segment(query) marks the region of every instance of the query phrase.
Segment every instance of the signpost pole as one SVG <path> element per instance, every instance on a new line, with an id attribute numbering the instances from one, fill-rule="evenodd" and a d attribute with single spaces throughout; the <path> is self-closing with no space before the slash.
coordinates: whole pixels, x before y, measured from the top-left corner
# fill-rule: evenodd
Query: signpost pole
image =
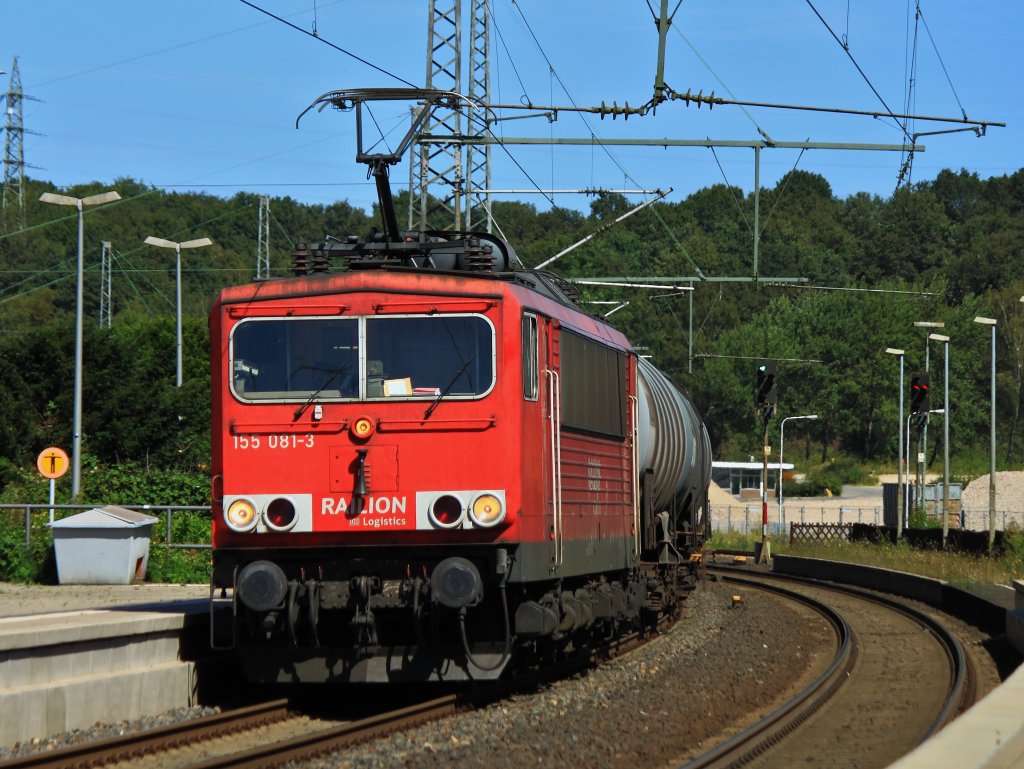
<path id="1" fill-rule="evenodd" d="M 58 447 L 50 447 L 45 449 L 38 455 L 36 463 L 37 469 L 42 476 L 49 479 L 49 523 L 53 525 L 55 517 L 55 480 L 63 476 L 68 470 L 70 463 L 68 455 L 64 450 Z M 30 522 L 27 516 L 26 522 L 27 532 Z"/>

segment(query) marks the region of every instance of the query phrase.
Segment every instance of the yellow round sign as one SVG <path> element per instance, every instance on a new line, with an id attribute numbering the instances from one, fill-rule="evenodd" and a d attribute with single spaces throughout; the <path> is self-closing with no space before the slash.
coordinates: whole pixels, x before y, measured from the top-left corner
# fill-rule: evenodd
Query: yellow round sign
<path id="1" fill-rule="evenodd" d="M 64 475 L 67 471 L 70 463 L 68 455 L 63 449 L 56 447 L 49 447 L 41 452 L 37 458 L 37 468 L 44 477 L 51 479 L 55 479 Z"/>

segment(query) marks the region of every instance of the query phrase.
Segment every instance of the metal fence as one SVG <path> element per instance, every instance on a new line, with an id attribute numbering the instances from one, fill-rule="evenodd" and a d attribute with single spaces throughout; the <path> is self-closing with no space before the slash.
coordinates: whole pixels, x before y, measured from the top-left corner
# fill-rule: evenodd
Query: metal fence
<path id="1" fill-rule="evenodd" d="M 205 506 L 158 505 L 117 505 L 125 509 L 153 515 L 159 522 L 153 526 L 161 526 L 164 532 L 164 541 L 157 543 L 167 547 L 183 549 L 210 549 L 210 543 L 175 543 L 173 537 L 173 525 L 175 515 L 199 515 L 209 520 L 210 508 Z M 49 523 L 85 510 L 97 509 L 97 504 L 87 505 L 11 504 L 0 504 L 0 511 L 23 511 L 24 518 L 25 546 L 30 547 L 33 517 L 40 518 L 45 517 Z"/>
<path id="2" fill-rule="evenodd" d="M 778 506 L 772 503 L 769 507 L 769 534 L 776 536 L 787 534 L 789 524 L 859 523 L 883 526 L 883 511 L 881 506 L 862 507 L 856 506 L 822 506 L 791 504 L 785 505 L 785 525 L 781 519 Z M 732 505 L 711 504 L 710 509 L 712 531 L 761 535 L 762 504 Z M 184 515 L 210 517 L 210 508 L 205 506 L 147 505 L 118 505 L 126 509 L 152 514 L 159 519 L 159 524 L 164 532 L 164 541 L 157 543 L 169 547 L 187 549 L 210 549 L 210 543 L 173 542 L 173 525 L 175 516 Z M 0 511 L 22 511 L 24 516 L 25 546 L 30 546 L 33 517 L 45 517 L 52 521 L 86 510 L 93 509 L 98 505 L 73 505 L 19 504 L 0 504 Z M 961 515 L 960 528 L 977 531 L 987 531 L 989 527 L 989 511 L 985 509 L 964 509 Z M 1005 531 L 1009 527 L 1024 528 L 1024 511 L 996 510 L 996 528 Z"/>
<path id="3" fill-rule="evenodd" d="M 787 503 L 784 508 L 785 524 L 781 520 L 778 504 L 770 503 L 768 513 L 769 533 L 773 535 L 786 534 L 789 523 L 810 524 L 847 524 L 858 523 L 883 526 L 883 509 L 881 505 L 868 507 L 852 506 L 818 506 Z M 711 504 L 710 509 L 711 526 L 713 531 L 761 535 L 762 515 L 762 504 L 728 505 Z M 989 512 L 987 508 L 981 509 L 963 509 L 960 519 L 960 528 L 976 531 L 989 531 Z M 1024 511 L 996 510 L 996 529 L 1005 531 L 1009 528 L 1024 528 Z"/>

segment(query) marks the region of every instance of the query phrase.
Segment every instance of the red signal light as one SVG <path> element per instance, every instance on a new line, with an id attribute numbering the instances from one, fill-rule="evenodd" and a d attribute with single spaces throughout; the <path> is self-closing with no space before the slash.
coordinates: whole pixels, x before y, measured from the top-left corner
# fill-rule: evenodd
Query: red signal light
<path id="1" fill-rule="evenodd" d="M 430 510 L 430 516 L 433 520 L 435 524 L 441 528 L 453 528 L 459 524 L 462 518 L 463 512 L 463 506 L 459 499 L 450 494 L 444 494 L 434 501 Z"/>
<path id="2" fill-rule="evenodd" d="M 272 501 L 268 506 L 265 512 L 264 517 L 267 524 L 270 528 L 277 530 L 286 530 L 292 527 L 296 521 L 296 511 L 294 505 L 290 500 L 283 498 L 279 498 Z"/>

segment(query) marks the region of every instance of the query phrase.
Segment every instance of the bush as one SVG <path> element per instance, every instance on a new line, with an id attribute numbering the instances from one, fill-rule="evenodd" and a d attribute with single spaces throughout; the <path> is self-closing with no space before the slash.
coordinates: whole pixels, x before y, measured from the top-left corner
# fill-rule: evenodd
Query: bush
<path id="1" fill-rule="evenodd" d="M 100 464 L 95 457 L 84 454 L 82 466 L 80 503 L 84 504 L 107 505 L 208 505 L 210 497 L 210 481 L 207 473 L 149 467 L 130 462 L 107 466 Z M 49 501 L 48 481 L 34 471 L 9 469 L 4 474 L 1 466 L 0 472 L 7 480 L 0 494 L 0 502 L 44 504 Z M 56 503 L 71 504 L 71 483 L 69 474 L 56 482 Z"/>
<path id="2" fill-rule="evenodd" d="M 209 504 L 209 480 L 206 473 L 147 468 L 130 462 L 106 468 L 86 454 L 83 458 L 81 503 L 95 505 L 177 505 L 204 506 Z M 32 517 L 29 548 L 25 547 L 25 525 L 22 511 L 0 511 L 0 581 L 53 584 L 57 582 L 56 562 L 46 515 L 36 512 Z M 160 519 L 153 528 L 146 579 L 155 582 L 209 582 L 212 558 L 208 550 L 166 547 L 166 512 L 153 512 Z M 48 502 L 48 482 L 34 472 L 24 471 L 0 460 L 0 481 L 3 485 L 0 501 L 7 503 L 44 504 Z M 171 536 L 174 544 L 210 544 L 211 526 L 208 514 L 197 511 L 173 514 Z M 56 484 L 56 503 L 70 504 L 70 481 L 66 476 Z"/>
<path id="3" fill-rule="evenodd" d="M 197 550 L 172 548 L 161 545 L 151 545 L 149 555 L 146 579 L 151 582 L 184 584 L 188 583 L 209 584 L 212 568 L 212 559 L 210 550 Z"/>
<path id="4" fill-rule="evenodd" d="M 50 531 L 40 517 L 32 522 L 29 547 L 25 547 L 25 527 L 23 513 L 4 510 L 0 512 L 0 581 L 6 582 L 55 584 L 57 580 L 56 566 Z"/>
<path id="5" fill-rule="evenodd" d="M 803 482 L 784 480 L 783 485 L 783 494 L 784 498 L 802 497 L 813 497 L 826 496 L 826 487 L 820 479 L 809 477 Z"/>
<path id="6" fill-rule="evenodd" d="M 784 485 L 784 496 L 809 496 L 840 495 L 844 484 L 872 485 L 878 482 L 868 468 L 851 459 L 839 458 L 813 468 L 809 471 L 803 484 L 794 484 L 792 493 L 789 484 Z"/>

